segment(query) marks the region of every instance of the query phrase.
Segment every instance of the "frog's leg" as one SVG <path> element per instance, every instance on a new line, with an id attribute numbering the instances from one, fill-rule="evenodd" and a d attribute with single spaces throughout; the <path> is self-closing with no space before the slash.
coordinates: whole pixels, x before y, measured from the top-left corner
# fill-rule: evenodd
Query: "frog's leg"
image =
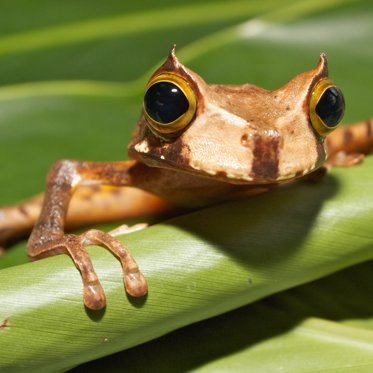
<path id="1" fill-rule="evenodd" d="M 43 199 L 43 195 L 39 194 L 27 200 L 16 205 L 0 207 L 0 246 L 5 246 L 8 242 L 25 235 L 30 232 L 37 219 L 40 212 Z"/>
<path id="2" fill-rule="evenodd" d="M 329 168 L 335 166 L 351 166 L 359 163 L 363 160 L 365 155 L 371 153 L 373 150 L 373 119 L 371 119 L 366 121 L 340 127 L 331 133 L 326 139 L 328 158 L 326 165 Z"/>
<path id="3" fill-rule="evenodd" d="M 154 195 L 137 188 L 127 187 L 120 187 L 101 185 L 84 185 L 77 187 L 73 195 L 70 202 L 66 219 L 66 229 L 71 230 L 100 223 L 117 221 L 139 217 L 146 219 L 146 217 L 172 212 L 173 208 L 170 203 Z M 40 194 L 31 198 L 16 205 L 10 206 L 0 207 L 0 245 L 6 246 L 6 244 L 18 238 L 28 235 L 36 222 L 41 210 L 44 194 Z"/>
<path id="4" fill-rule="evenodd" d="M 69 254 L 81 273 L 84 287 L 84 302 L 87 307 L 93 309 L 99 309 L 105 306 L 105 296 L 86 250 L 85 247 L 95 244 L 105 247 L 120 259 L 123 268 L 125 288 L 131 296 L 143 296 L 147 291 L 147 284 L 136 263 L 131 255 L 122 243 L 109 234 L 95 230 L 90 230 L 80 235 L 65 234 L 65 221 L 70 200 L 74 192 L 79 186 L 92 185 L 132 186 L 134 182 L 131 172 L 139 165 L 136 161 L 118 162 L 94 162 L 60 161 L 53 167 L 48 175 L 46 191 L 40 215 L 34 227 L 27 245 L 28 256 L 34 260 L 62 253 Z M 144 164 L 141 169 L 144 171 Z M 39 203 L 39 198 L 35 203 Z"/>

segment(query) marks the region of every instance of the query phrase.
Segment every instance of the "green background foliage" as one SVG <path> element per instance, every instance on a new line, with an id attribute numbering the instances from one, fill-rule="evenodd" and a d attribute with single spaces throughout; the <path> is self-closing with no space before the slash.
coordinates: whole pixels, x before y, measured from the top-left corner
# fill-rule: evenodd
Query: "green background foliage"
<path id="1" fill-rule="evenodd" d="M 26 265 L 25 242 L 18 243 L 0 262 L 0 372 L 65 371 L 85 362 L 120 351 L 125 351 L 75 369 L 102 370 L 110 365 L 112 371 L 207 372 L 215 371 L 290 372 L 370 372 L 373 368 L 372 235 L 373 203 L 373 161 L 369 156 L 363 165 L 348 169 L 335 169 L 317 185 L 301 183 L 252 199 L 220 205 L 164 222 L 122 238 L 136 257 L 149 281 L 150 293 L 141 303 L 125 297 L 118 262 L 104 250 L 93 247 L 90 252 L 108 298 L 108 306 L 102 314 L 87 313 L 82 304 L 82 287 L 79 275 L 68 257 L 60 256 Z M 2 2 L 0 20 L 0 205 L 10 204 L 42 191 L 48 167 L 57 159 L 117 160 L 125 158 L 125 148 L 140 110 L 144 84 L 154 68 L 162 62 L 173 43 L 178 43 L 177 53 L 181 61 L 212 83 L 253 83 L 272 90 L 298 74 L 315 66 L 320 52 L 327 52 L 331 77 L 343 90 L 347 104 L 345 122 L 362 120 L 372 116 L 371 97 L 373 56 L 371 47 L 373 6 L 370 1 L 328 0 L 278 1 L 166 1 L 154 2 L 17 0 Z"/>

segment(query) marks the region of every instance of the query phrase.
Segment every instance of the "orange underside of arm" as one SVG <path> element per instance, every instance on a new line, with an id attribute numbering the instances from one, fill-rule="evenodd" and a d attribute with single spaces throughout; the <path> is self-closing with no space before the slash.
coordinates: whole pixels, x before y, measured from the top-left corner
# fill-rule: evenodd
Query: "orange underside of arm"
<path id="1" fill-rule="evenodd" d="M 166 214 L 171 212 L 174 208 L 172 204 L 154 195 L 139 189 L 131 187 L 119 187 L 102 186 L 98 187 L 81 187 L 76 190 L 71 200 L 67 216 L 66 224 L 68 229 L 72 229 L 80 227 L 83 225 L 95 224 L 105 222 Z"/>

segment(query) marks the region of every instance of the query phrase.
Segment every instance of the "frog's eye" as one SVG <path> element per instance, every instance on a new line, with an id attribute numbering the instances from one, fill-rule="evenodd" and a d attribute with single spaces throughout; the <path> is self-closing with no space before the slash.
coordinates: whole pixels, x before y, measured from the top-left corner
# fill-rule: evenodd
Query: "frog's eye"
<path id="1" fill-rule="evenodd" d="M 336 128 L 340 122 L 343 116 L 345 107 L 345 103 L 343 95 L 340 89 L 329 79 L 321 79 L 315 86 L 312 93 L 310 101 L 310 117 L 312 125 L 317 132 L 322 136 L 325 136 Z"/>
<path id="2" fill-rule="evenodd" d="M 176 134 L 187 126 L 192 120 L 196 111 L 196 97 L 194 92 L 186 80 L 179 76 L 171 73 L 165 73 L 157 76 L 151 80 L 148 84 L 144 98 L 143 106 L 144 110 L 144 115 L 148 123 L 152 130 L 161 135 L 169 135 Z"/>

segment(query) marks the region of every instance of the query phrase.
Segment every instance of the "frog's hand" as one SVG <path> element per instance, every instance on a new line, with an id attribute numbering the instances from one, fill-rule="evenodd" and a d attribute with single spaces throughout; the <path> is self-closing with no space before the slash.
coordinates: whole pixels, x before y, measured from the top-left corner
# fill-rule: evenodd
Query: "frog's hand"
<path id="1" fill-rule="evenodd" d="M 95 230 L 90 230 L 80 235 L 66 234 L 65 229 L 67 212 L 72 196 L 78 187 L 88 185 L 135 186 L 138 182 L 139 172 L 142 177 L 147 177 L 149 169 L 136 161 L 106 162 L 86 162 L 65 160 L 56 163 L 48 174 L 46 190 L 40 214 L 27 243 L 27 254 L 31 260 L 41 259 L 50 256 L 64 253 L 69 255 L 80 272 L 82 277 L 84 289 L 84 304 L 91 309 L 100 309 L 104 307 L 106 302 L 104 293 L 86 249 L 90 245 L 100 245 L 111 251 L 122 263 L 124 284 L 128 294 L 135 297 L 144 295 L 147 291 L 147 284 L 134 259 L 124 245 L 110 234 Z"/>
<path id="2" fill-rule="evenodd" d="M 326 142 L 328 156 L 327 167 L 340 166 L 350 166 L 361 162 L 366 154 L 373 152 L 373 119 L 371 119 L 366 121 L 344 126 L 338 128 L 327 137 Z"/>
<path id="3" fill-rule="evenodd" d="M 123 220 L 138 217 L 146 220 L 147 217 L 172 212 L 173 206 L 158 197 L 139 189 L 130 187 L 117 187 L 102 185 L 85 185 L 77 188 L 71 199 L 66 220 L 66 228 L 69 230 L 100 223 Z M 26 236 L 30 233 L 40 214 L 44 194 L 40 194 L 14 206 L 0 207 L 0 246 L 6 246 L 6 244 L 18 238 Z"/>

